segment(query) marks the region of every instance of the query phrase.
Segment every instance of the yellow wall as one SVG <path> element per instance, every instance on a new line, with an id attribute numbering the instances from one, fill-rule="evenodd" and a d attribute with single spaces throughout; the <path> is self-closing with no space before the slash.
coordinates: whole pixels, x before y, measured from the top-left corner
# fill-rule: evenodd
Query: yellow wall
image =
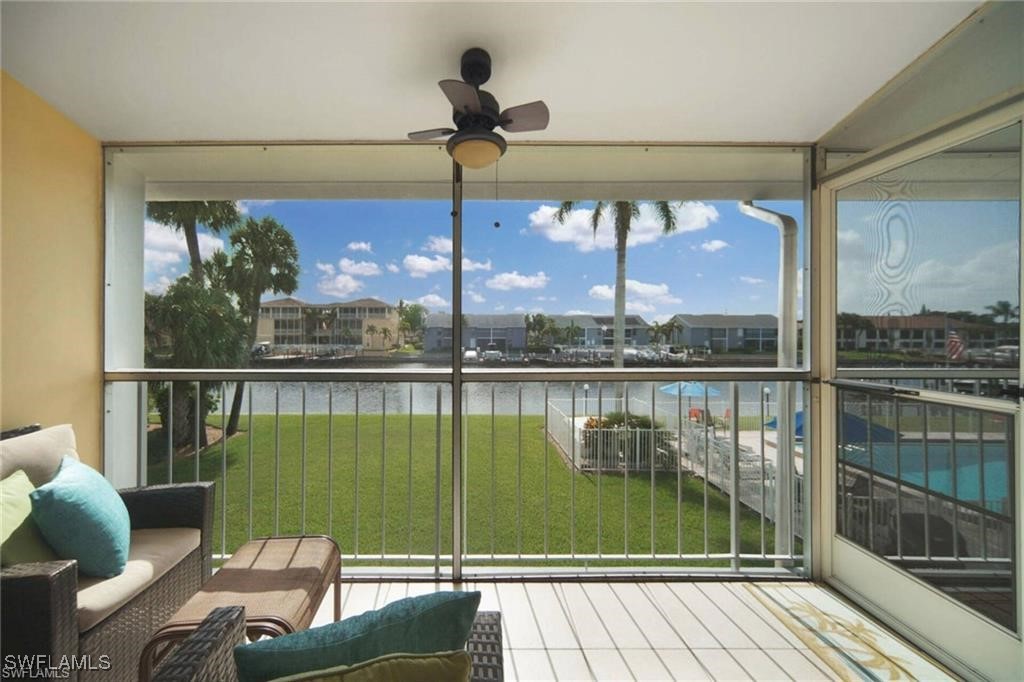
<path id="1" fill-rule="evenodd" d="M 102 385 L 102 315 L 103 241 L 101 211 L 102 151 L 99 142 L 3 71 L 2 76 L 2 111 L 0 208 L 0 424 L 5 428 L 38 421 L 44 425 L 72 422 L 83 461 L 101 467 Z"/>

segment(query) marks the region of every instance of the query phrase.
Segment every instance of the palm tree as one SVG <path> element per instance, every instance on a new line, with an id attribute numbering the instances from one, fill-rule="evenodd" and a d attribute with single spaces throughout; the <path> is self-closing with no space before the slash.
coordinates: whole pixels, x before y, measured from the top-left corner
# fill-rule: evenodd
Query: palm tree
<path id="1" fill-rule="evenodd" d="M 265 217 L 258 221 L 250 217 L 243 226 L 235 230 L 230 237 L 233 253 L 230 263 L 227 267 L 226 278 L 229 289 L 237 296 L 239 309 L 247 324 L 246 348 L 251 349 L 256 340 L 261 296 L 267 292 L 291 294 L 298 286 L 299 267 L 297 246 L 291 233 L 273 218 Z M 230 419 L 227 428 L 227 435 L 233 435 L 237 430 L 245 382 L 236 383 Z"/>
<path id="2" fill-rule="evenodd" d="M 172 227 L 184 233 L 190 260 L 191 275 L 198 282 L 203 282 L 204 270 L 198 244 L 197 225 L 203 225 L 211 232 L 216 234 L 234 227 L 241 220 L 236 203 L 232 201 L 171 201 L 169 202 L 147 202 L 146 207 L 147 217 L 155 222 Z"/>
<path id="3" fill-rule="evenodd" d="M 1009 324 L 1011 320 L 1019 316 L 1019 307 L 1015 307 L 1010 301 L 1000 300 L 993 305 L 986 306 L 986 308 L 995 318 L 1002 317 L 1003 324 Z"/>
<path id="4" fill-rule="evenodd" d="M 393 337 L 393 333 L 389 327 L 383 327 L 380 331 L 382 339 L 382 345 L 386 347 Z"/>
<path id="5" fill-rule="evenodd" d="M 606 212 L 610 210 L 615 232 L 616 266 L 616 276 L 614 298 L 613 356 L 615 367 L 622 367 L 624 363 L 625 328 L 626 268 L 626 251 L 629 232 L 634 218 L 638 218 L 640 214 L 640 203 L 633 201 L 602 201 L 596 201 L 591 217 L 591 225 L 596 237 L 596 233 Z M 677 227 L 676 215 L 670 202 L 665 201 L 652 202 L 665 235 L 674 232 Z M 575 201 L 563 201 L 555 217 L 557 221 L 563 224 L 579 202 Z"/>
<path id="6" fill-rule="evenodd" d="M 372 345 L 372 341 L 378 332 L 378 328 L 373 324 L 369 324 L 365 329 L 365 333 L 370 339 L 370 344 L 367 345 Z"/>

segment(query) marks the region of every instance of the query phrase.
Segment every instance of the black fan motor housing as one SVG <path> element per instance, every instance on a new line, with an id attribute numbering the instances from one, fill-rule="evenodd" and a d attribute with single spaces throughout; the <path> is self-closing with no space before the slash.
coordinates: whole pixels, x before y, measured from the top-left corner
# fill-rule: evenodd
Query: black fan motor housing
<path id="1" fill-rule="evenodd" d="M 461 75 L 463 80 L 468 83 L 479 86 L 488 81 L 491 74 L 491 59 L 489 54 L 481 48 L 476 47 L 466 50 L 463 54 L 461 60 Z"/>
<path id="2" fill-rule="evenodd" d="M 481 104 L 481 111 L 477 113 L 453 110 L 453 120 L 458 130 L 462 130 L 470 128 L 492 130 L 499 124 L 500 109 L 496 98 L 489 92 L 482 90 L 478 90 L 479 99 Z"/>

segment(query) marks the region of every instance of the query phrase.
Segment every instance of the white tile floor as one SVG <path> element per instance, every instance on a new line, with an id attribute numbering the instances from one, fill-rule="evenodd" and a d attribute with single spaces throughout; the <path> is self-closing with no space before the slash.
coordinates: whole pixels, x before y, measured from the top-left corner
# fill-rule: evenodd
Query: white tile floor
<path id="1" fill-rule="evenodd" d="M 796 612 L 812 604 L 822 611 L 842 617 L 862 617 L 825 588 L 804 583 L 792 585 L 767 584 L 752 591 L 745 583 L 677 582 L 609 583 L 530 582 L 464 583 L 454 589 L 451 583 L 343 583 L 343 617 L 380 607 L 399 598 L 448 589 L 478 590 L 482 593 L 481 610 L 497 610 L 502 612 L 505 680 L 842 680 L 823 658 L 814 637 L 798 637 L 775 613 Z M 879 629 L 878 639 L 888 651 L 901 655 L 901 668 L 906 669 L 907 645 Z M 830 646 L 840 659 L 856 660 L 860 643 L 852 638 L 848 653 L 843 642 Z M 332 597 L 327 595 L 313 625 L 330 622 Z M 942 673 L 927 660 L 912 652 L 912 663 Z M 758 595 L 769 595 L 774 613 Z M 920 679 L 920 666 L 913 674 Z"/>

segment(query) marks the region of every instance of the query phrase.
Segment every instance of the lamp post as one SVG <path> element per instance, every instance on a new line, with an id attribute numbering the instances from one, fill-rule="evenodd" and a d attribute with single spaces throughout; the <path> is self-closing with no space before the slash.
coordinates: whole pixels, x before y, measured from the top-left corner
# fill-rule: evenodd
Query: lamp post
<path id="1" fill-rule="evenodd" d="M 589 416 L 589 384 L 584 384 L 583 388 L 585 397 L 584 400 L 584 410 L 585 416 Z"/>
<path id="2" fill-rule="evenodd" d="M 765 413 L 766 417 L 770 417 L 770 409 L 771 391 L 770 387 L 765 386 L 763 389 L 763 399 L 765 403 Z"/>

